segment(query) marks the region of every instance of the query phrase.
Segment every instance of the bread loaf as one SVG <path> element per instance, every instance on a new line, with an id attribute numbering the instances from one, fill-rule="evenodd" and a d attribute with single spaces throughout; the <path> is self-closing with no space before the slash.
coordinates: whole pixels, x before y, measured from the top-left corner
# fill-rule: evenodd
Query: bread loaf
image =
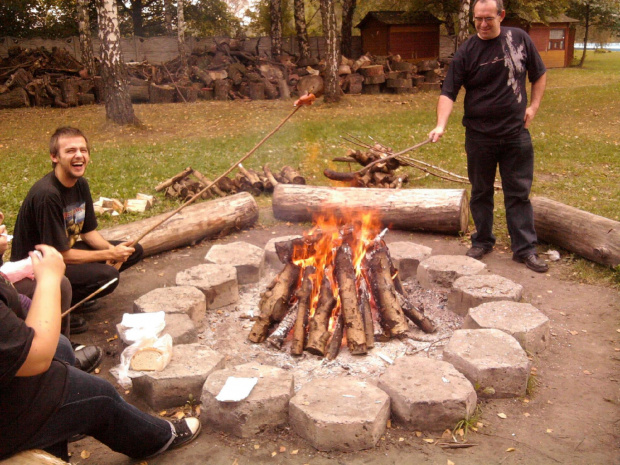
<path id="1" fill-rule="evenodd" d="M 169 354 L 155 347 L 144 347 L 146 348 L 139 349 L 133 356 L 131 360 L 131 369 L 138 371 L 162 371 L 168 364 L 170 360 Z"/>

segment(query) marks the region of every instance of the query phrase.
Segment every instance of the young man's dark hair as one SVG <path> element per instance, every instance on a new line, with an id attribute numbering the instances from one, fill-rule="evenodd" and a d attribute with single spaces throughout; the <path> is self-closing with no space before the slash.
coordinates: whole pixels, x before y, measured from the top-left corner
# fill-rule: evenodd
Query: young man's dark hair
<path id="1" fill-rule="evenodd" d="M 83 137 L 86 142 L 88 149 L 90 154 L 90 146 L 87 138 L 80 129 L 72 127 L 65 126 L 57 128 L 53 135 L 51 136 L 49 146 L 49 150 L 50 154 L 55 156 L 58 155 L 59 149 L 59 139 L 62 137 Z M 52 167 L 54 168 L 56 164 L 55 162 L 52 162 Z"/>

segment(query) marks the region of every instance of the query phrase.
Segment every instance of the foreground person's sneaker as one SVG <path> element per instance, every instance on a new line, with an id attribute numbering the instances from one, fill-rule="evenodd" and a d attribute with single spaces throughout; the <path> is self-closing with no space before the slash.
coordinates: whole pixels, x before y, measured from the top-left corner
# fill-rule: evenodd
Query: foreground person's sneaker
<path id="1" fill-rule="evenodd" d="M 103 355 L 102 349 L 96 346 L 86 346 L 80 345 L 74 348 L 75 362 L 75 367 L 87 373 L 90 373 L 96 369 L 101 362 Z"/>
<path id="2" fill-rule="evenodd" d="M 528 268 L 536 272 L 541 273 L 547 272 L 549 268 L 546 262 L 533 252 L 532 254 L 524 257 L 520 257 L 513 254 L 513 260 L 520 263 L 524 263 Z"/>
<path id="3" fill-rule="evenodd" d="M 74 335 L 83 333 L 88 330 L 88 324 L 85 319 L 77 315 L 70 315 L 70 334 Z"/>
<path id="4" fill-rule="evenodd" d="M 172 420 L 171 422 L 174 428 L 174 435 L 176 436 L 168 448 L 168 450 L 183 446 L 194 440 L 199 434 L 201 430 L 201 424 L 199 419 L 194 417 L 189 417 L 178 420 Z"/>
<path id="5" fill-rule="evenodd" d="M 479 260 L 485 255 L 491 252 L 493 248 L 484 248 L 476 246 L 472 246 L 466 253 L 465 255 L 472 258 Z"/>

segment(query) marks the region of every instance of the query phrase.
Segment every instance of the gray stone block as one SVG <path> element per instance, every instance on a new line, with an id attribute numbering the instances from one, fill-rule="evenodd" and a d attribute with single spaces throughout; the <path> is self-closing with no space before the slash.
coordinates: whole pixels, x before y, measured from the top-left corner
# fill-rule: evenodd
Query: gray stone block
<path id="1" fill-rule="evenodd" d="M 224 368 L 224 357 L 212 350 L 199 344 L 173 345 L 173 353 L 170 363 L 162 372 L 144 372 L 136 376 L 131 376 L 135 393 L 143 398 L 150 407 L 156 410 L 180 406 L 187 402 L 190 392 L 196 400 L 200 398 L 205 380 L 213 371 Z"/>
<path id="2" fill-rule="evenodd" d="M 478 274 L 486 269 L 486 265 L 480 261 L 463 255 L 435 255 L 421 262 L 417 270 L 417 278 L 420 285 L 425 288 L 430 289 L 441 289 L 446 290 L 451 288 L 453 283 L 460 277 Z"/>
<path id="3" fill-rule="evenodd" d="M 469 309 L 487 302 L 506 300 L 518 302 L 521 299 L 523 291 L 523 286 L 498 275 L 486 274 L 484 275 L 474 275 L 461 277 L 454 281 L 452 288 L 448 296 L 448 309 L 461 316 L 465 316 Z"/>
<path id="4" fill-rule="evenodd" d="M 203 386 L 201 398 L 202 405 L 201 414 L 201 421 L 212 428 L 243 438 L 251 437 L 267 429 L 286 424 L 288 420 L 288 404 L 294 393 L 294 379 L 292 373 L 281 368 L 253 363 L 249 363 L 231 368 L 217 371 L 210 374 Z M 215 399 L 230 376 L 241 378 L 250 378 L 257 377 L 258 381 L 247 398 L 237 402 L 221 402 Z"/>
<path id="5" fill-rule="evenodd" d="M 291 428 L 315 448 L 324 451 L 355 451 L 374 447 L 386 429 L 390 413 L 390 398 L 385 392 L 368 382 L 348 377 L 349 378 L 315 379 L 303 386 L 291 400 L 289 406 L 289 423 Z"/>
<path id="6" fill-rule="evenodd" d="M 497 301 L 483 304 L 469 310 L 463 324 L 463 329 L 498 329 L 507 333 L 514 337 L 525 351 L 529 353 L 540 353 L 546 349 L 549 338 L 550 326 L 549 319 L 540 311 L 529 303 L 522 303 L 506 301 Z"/>
<path id="7" fill-rule="evenodd" d="M 407 280 L 416 277 L 419 264 L 431 256 L 432 252 L 431 248 L 411 242 L 395 242 L 388 244 L 388 246 L 394 264 L 399 271 L 400 280 Z"/>
<path id="8" fill-rule="evenodd" d="M 216 309 L 239 301 L 239 294 L 237 278 L 237 271 L 235 267 L 230 265 L 220 265 L 204 264 L 198 265 L 180 272 L 176 276 L 176 284 L 179 286 L 192 286 L 197 288 L 205 295 L 207 309 Z"/>
<path id="9" fill-rule="evenodd" d="M 163 332 L 168 334 L 172 337 L 173 345 L 191 344 L 198 342 L 198 332 L 196 326 L 187 314 L 166 314 L 165 317 L 166 326 Z"/>
<path id="10" fill-rule="evenodd" d="M 248 243 L 240 241 L 222 245 L 218 244 L 213 245 L 208 252 L 205 257 L 207 263 L 222 265 L 233 265 L 237 270 L 237 280 L 239 285 L 249 284 L 259 282 L 264 272 L 265 253 L 263 249 Z"/>
<path id="11" fill-rule="evenodd" d="M 271 267 L 277 270 L 283 269 L 284 265 L 279 259 L 276 252 L 275 247 L 276 242 L 283 242 L 292 240 L 298 238 L 303 237 L 299 235 L 289 235 L 270 239 L 267 243 L 264 249 L 265 251 L 265 262 Z"/>
<path id="12" fill-rule="evenodd" d="M 498 398 L 517 397 L 525 395 L 531 365 L 524 350 L 520 346 L 516 339 L 500 330 L 494 329 L 479 329 L 475 330 L 456 330 L 443 351 L 443 359 L 451 364 L 459 371 L 464 374 L 475 387 L 480 397 Z"/>
<path id="13" fill-rule="evenodd" d="M 198 288 L 191 286 L 176 286 L 155 289 L 142 296 L 133 302 L 133 313 L 142 313 L 163 311 L 167 314 L 187 314 L 197 326 L 201 326 L 204 320 L 206 311 L 206 297 Z"/>
<path id="14" fill-rule="evenodd" d="M 410 430 L 435 431 L 443 431 L 447 428 L 452 429 L 458 421 L 469 418 L 475 411 L 477 396 L 474 388 L 468 379 L 453 367 L 450 363 L 425 357 L 405 356 L 397 359 L 393 365 L 389 367 L 379 379 L 378 387 L 385 391 L 390 397 L 393 418 L 401 425 Z"/>

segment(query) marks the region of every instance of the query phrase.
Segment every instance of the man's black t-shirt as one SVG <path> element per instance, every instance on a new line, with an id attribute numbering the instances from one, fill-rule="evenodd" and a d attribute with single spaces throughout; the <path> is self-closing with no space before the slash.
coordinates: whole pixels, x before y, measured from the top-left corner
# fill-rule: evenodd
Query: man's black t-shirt
<path id="1" fill-rule="evenodd" d="M 42 244 L 47 244 L 62 252 L 70 249 L 78 239 L 80 234 L 87 233 L 97 228 L 97 222 L 88 183 L 84 178 L 79 178 L 76 184 L 69 188 L 61 184 L 52 171 L 34 184 L 30 190 L 20 209 L 15 226 L 13 242 L 11 252 L 11 260 L 16 261 L 27 257 L 29 252 L 33 250 L 35 245 Z"/>
<path id="2" fill-rule="evenodd" d="M 531 83 L 537 81 L 546 71 L 544 64 L 531 39 L 525 31 L 515 28 L 502 27 L 500 35 L 496 39 L 482 40 L 476 35 L 472 36 L 458 49 L 450 66 L 440 94 L 455 101 L 461 86 L 466 88 L 463 123 L 466 129 L 485 134 L 490 137 L 509 137 L 517 135 L 523 130 L 525 112 L 527 105 L 526 74 Z"/>
<path id="3" fill-rule="evenodd" d="M 19 449 L 22 444 L 39 430 L 63 402 L 67 392 L 68 366 L 60 361 L 53 360 L 48 371 L 35 376 L 25 377 L 15 376 L 27 358 L 35 333 L 18 315 L 21 311 L 17 292 L 4 277 L 0 274 L 0 459 L 4 459 Z"/>

